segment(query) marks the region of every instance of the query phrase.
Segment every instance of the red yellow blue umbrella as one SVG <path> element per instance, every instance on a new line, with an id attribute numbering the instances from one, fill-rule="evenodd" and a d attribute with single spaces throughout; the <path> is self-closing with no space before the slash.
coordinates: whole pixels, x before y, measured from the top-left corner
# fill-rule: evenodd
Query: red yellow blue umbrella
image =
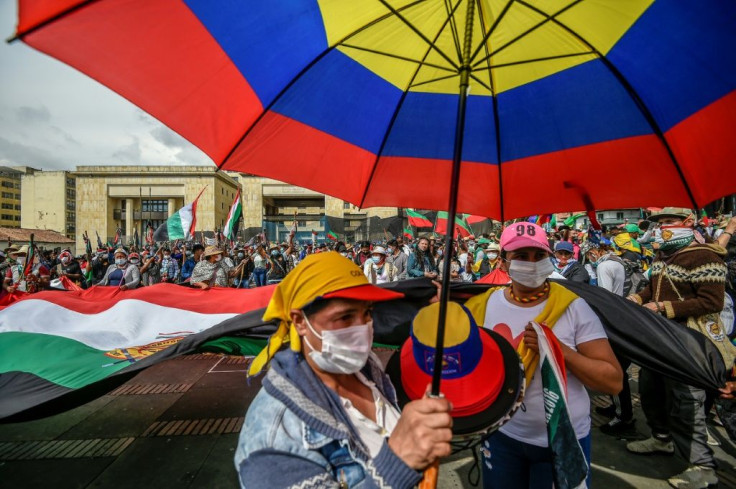
<path id="1" fill-rule="evenodd" d="M 468 0 L 311 0 L 268 2 L 224 2 L 201 0 L 68 0 L 56 2 L 20 1 L 17 38 L 75 67 L 123 95 L 202 149 L 221 168 L 268 176 L 336 196 L 363 207 L 383 205 L 446 210 L 455 144 L 460 75 L 467 63 L 468 84 L 458 211 L 500 219 L 585 208 L 584 193 L 596 208 L 639 207 L 674 205 L 700 207 L 735 190 L 736 122 L 736 6 L 727 1 L 653 0 L 476 0 L 471 22 L 466 21 Z M 470 47 L 467 60 L 462 58 L 467 33 Z"/>

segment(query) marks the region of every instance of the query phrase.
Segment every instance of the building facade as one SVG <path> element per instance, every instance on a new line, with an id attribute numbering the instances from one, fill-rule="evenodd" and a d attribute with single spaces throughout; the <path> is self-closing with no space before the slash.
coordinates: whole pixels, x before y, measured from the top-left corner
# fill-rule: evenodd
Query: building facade
<path id="1" fill-rule="evenodd" d="M 217 172 L 215 166 L 78 166 L 76 170 L 77 198 L 77 246 L 83 246 L 82 232 L 87 231 L 91 239 L 95 241 L 94 233 L 98 232 L 103 242 L 112 242 L 119 228 L 122 232 L 123 244 L 132 243 L 136 232 L 143 241 L 149 220 L 154 228 L 165 222 L 168 217 L 186 204 L 193 202 L 201 192 L 197 207 L 196 231 L 212 231 L 223 226 L 227 218 L 230 206 L 240 186 L 236 180 L 224 172 Z"/>
<path id="2" fill-rule="evenodd" d="M 312 232 L 316 232 L 318 241 L 325 241 L 327 231 L 335 231 L 339 239 L 352 242 L 369 238 L 371 218 L 386 218 L 398 215 L 398 209 L 394 207 L 380 207 L 361 209 L 340 199 L 275 180 L 251 175 L 230 173 L 234 178 L 238 179 L 243 188 L 243 227 L 246 235 L 252 234 L 254 229 L 265 229 L 268 237 L 271 241 L 285 241 L 296 218 L 297 224 L 297 239 L 301 241 L 311 240 Z M 331 229 L 328 221 L 340 223 L 340 229 Z"/>
<path id="3" fill-rule="evenodd" d="M 0 167 L 0 227 L 21 228 L 21 179 L 23 172 L 14 168 L 4 167 Z"/>
<path id="4" fill-rule="evenodd" d="M 71 171 L 45 171 L 29 168 L 24 168 L 21 180 L 21 223 L 23 228 L 42 229 L 52 230 L 62 234 L 72 239 L 76 239 L 76 176 Z"/>

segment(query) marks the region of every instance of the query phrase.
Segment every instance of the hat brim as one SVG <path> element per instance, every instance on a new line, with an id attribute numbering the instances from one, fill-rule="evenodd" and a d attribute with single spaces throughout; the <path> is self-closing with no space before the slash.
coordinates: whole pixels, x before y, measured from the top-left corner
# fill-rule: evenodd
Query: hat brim
<path id="1" fill-rule="evenodd" d="M 543 244 L 533 239 L 525 237 L 521 237 L 513 241 L 515 242 L 505 245 L 501 245 L 500 248 L 505 251 L 513 251 L 524 248 L 535 248 L 544 250 L 552 253 L 552 249 L 550 248 L 548 244 Z"/>
<path id="2" fill-rule="evenodd" d="M 335 298 L 375 302 L 379 302 L 399 299 L 404 297 L 403 293 L 396 292 L 385 289 L 369 284 L 365 284 L 327 293 L 319 297 L 322 299 L 335 299 Z"/>
<path id="3" fill-rule="evenodd" d="M 657 222 L 663 218 L 676 218 L 684 220 L 693 215 L 692 213 L 688 214 L 662 213 L 664 214 L 651 215 L 648 220 L 650 221 Z"/>
<path id="4" fill-rule="evenodd" d="M 498 395 L 493 399 L 488 407 L 473 415 L 461 416 L 451 413 L 453 420 L 453 435 L 465 435 L 477 433 L 489 433 L 501 426 L 520 405 L 524 389 L 524 372 L 519 356 L 510 343 L 497 333 L 480 327 L 483 342 L 494 342 L 500 351 L 504 370 L 504 375 Z M 413 382 L 417 388 L 411 390 L 423 392 L 427 384 L 431 383 L 431 376 L 423 372 L 415 364 L 410 367 L 411 372 L 402 370 L 401 353 L 404 348 L 411 348 L 411 337 L 399 350 L 392 355 L 388 362 L 386 370 L 396 390 L 398 402 L 402 408 L 411 401 L 417 399 L 412 397 L 405 391 L 404 382 Z M 476 390 L 489 388 L 487 377 L 489 373 L 486 369 L 476 367 L 472 373 L 459 379 L 443 380 L 439 389 L 443 392 L 443 385 L 453 382 L 465 384 L 465 390 L 469 386 Z"/>

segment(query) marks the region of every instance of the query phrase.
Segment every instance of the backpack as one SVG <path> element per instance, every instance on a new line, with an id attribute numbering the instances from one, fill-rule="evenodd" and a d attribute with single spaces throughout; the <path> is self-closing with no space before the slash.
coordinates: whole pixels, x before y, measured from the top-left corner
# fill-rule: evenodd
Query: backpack
<path id="1" fill-rule="evenodd" d="M 627 297 L 632 294 L 636 294 L 645 288 L 649 281 L 644 272 L 641 263 L 637 262 L 614 255 L 610 255 L 609 258 L 622 264 L 624 268 L 625 276 L 623 291 L 623 297 Z"/>
<path id="2" fill-rule="evenodd" d="M 644 272 L 641 263 L 634 262 L 626 259 L 621 259 L 624 266 L 625 273 L 624 292 L 624 297 L 638 293 L 646 287 L 649 281 Z"/>

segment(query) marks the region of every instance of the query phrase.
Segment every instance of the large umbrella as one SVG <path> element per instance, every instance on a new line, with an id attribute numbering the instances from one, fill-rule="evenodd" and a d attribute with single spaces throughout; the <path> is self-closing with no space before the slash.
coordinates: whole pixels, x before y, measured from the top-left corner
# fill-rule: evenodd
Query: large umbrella
<path id="1" fill-rule="evenodd" d="M 363 207 L 383 205 L 449 210 L 447 229 L 453 229 L 456 210 L 500 219 L 566 210 L 664 205 L 699 207 L 736 190 L 736 139 L 731 136 L 736 123 L 736 5 L 728 1 L 564 0 L 318 0 L 218 2 L 207 0 L 69 0 L 54 2 L 20 1 L 17 38 L 78 68 L 129 99 L 198 146 L 222 168 L 271 177 L 333 195 Z M 444 313 L 441 308 L 436 359 L 442 358 Z M 443 306 L 448 298 L 449 258 L 444 270 Z M 439 362 L 432 391 L 439 392 Z"/>

